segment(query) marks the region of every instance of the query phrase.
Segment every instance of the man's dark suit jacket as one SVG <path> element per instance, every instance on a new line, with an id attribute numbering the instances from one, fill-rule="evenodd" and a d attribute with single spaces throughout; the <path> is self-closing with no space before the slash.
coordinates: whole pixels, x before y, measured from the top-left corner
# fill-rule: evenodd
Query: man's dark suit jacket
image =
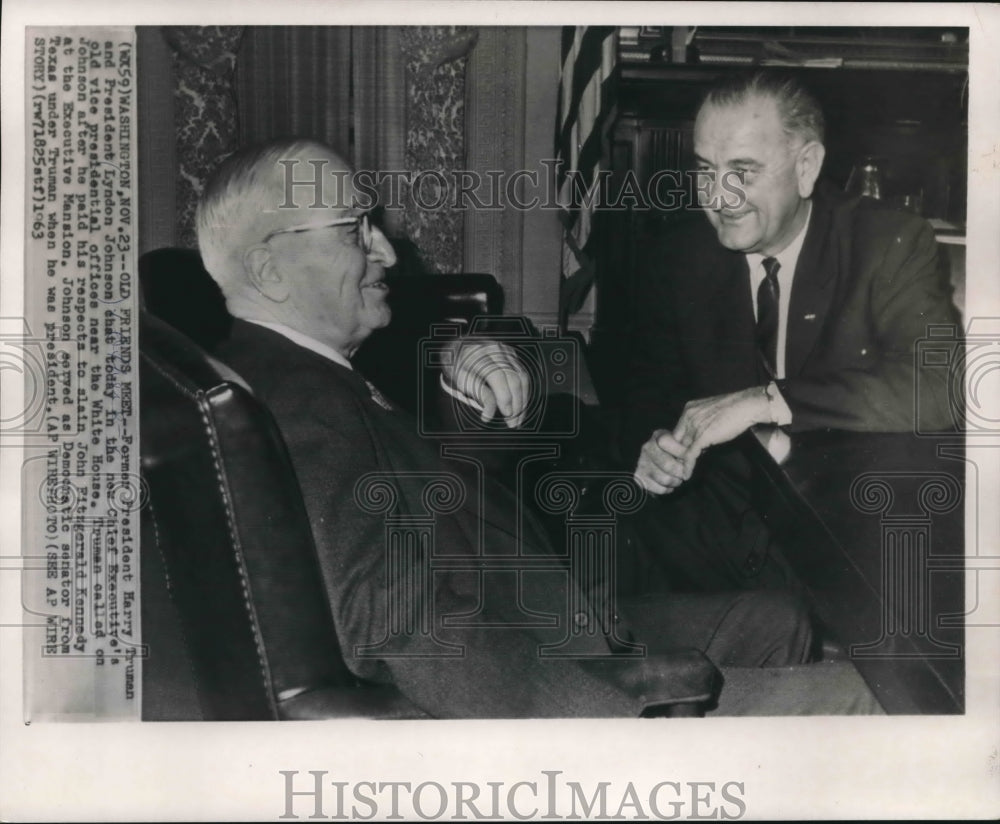
<path id="1" fill-rule="evenodd" d="M 477 625 L 450 629 L 436 621 L 442 616 L 474 613 L 481 607 L 480 576 L 470 572 L 434 573 L 433 603 L 438 638 L 465 647 L 462 657 L 356 656 L 356 646 L 380 643 L 387 635 L 387 604 L 392 598 L 422 597 L 420 591 L 407 594 L 404 576 L 391 578 L 387 561 L 385 515 L 368 513 L 355 502 L 355 484 L 368 473 L 386 473 L 394 480 L 400 499 L 390 515 L 408 517 L 428 514 L 419 492 L 428 473 L 447 472 L 460 477 L 466 485 L 466 502 L 453 513 L 435 516 L 435 541 L 439 554 L 466 557 L 480 552 L 552 555 L 547 539 L 529 516 L 520 520 L 524 531 L 519 541 L 515 499 L 499 486 L 485 485 L 485 504 L 477 495 L 477 481 L 461 463 L 447 463 L 439 457 L 437 446 L 417 436 L 417 422 L 406 413 L 379 405 L 360 375 L 257 325 L 236 320 L 230 337 L 216 353 L 242 376 L 274 414 L 286 442 L 303 491 L 335 623 L 348 666 L 361 679 L 394 683 L 416 704 L 435 717 L 639 716 L 645 707 L 669 701 L 672 683 L 667 660 L 650 654 L 647 658 L 598 663 L 573 660 L 539 660 L 538 644 L 559 642 L 565 632 L 570 583 L 565 570 L 524 574 L 520 596 L 525 607 L 559 619 L 559 627 L 486 627 L 484 623 L 522 620 L 511 575 L 506 589 L 493 589 Z M 589 641 L 589 652 L 607 654 L 609 645 L 599 630 Z M 405 637 L 393 652 L 410 652 Z M 577 591 L 578 603 L 588 603 Z"/>
<path id="2" fill-rule="evenodd" d="M 914 431 L 915 343 L 926 336 L 929 324 L 958 324 L 947 283 L 938 264 L 935 236 L 926 221 L 907 213 L 883 208 L 868 200 L 848 199 L 827 185 L 819 185 L 814 196 L 812 214 L 794 276 L 788 317 L 785 378 L 777 383 L 792 413 L 792 431 L 828 428 L 860 431 Z M 733 392 L 768 382 L 754 344 L 754 315 L 746 256 L 722 247 L 712 226 L 701 215 L 656 240 L 642 252 L 636 330 L 630 346 L 622 444 L 625 459 L 635 461 L 639 448 L 656 428 L 672 429 L 688 400 Z M 954 423 L 948 397 L 948 370 L 939 365 L 920 368 L 918 397 L 924 427 L 950 429 Z"/>
<path id="3" fill-rule="evenodd" d="M 788 317 L 785 378 L 777 383 L 793 415 L 791 431 L 825 428 L 861 431 L 913 431 L 915 402 L 920 404 L 922 428 L 951 429 L 955 412 L 949 402 L 949 370 L 941 365 L 921 367 L 917 384 L 915 346 L 931 324 L 955 324 L 959 321 L 937 258 L 936 241 L 929 225 L 915 216 L 843 196 L 827 186 L 817 186 L 806 236 L 794 274 Z M 689 400 L 729 393 L 770 382 L 754 341 L 755 322 L 746 256 L 722 247 L 706 217 L 697 214 L 643 249 L 635 333 L 631 340 L 619 443 L 623 464 L 634 468 L 641 447 L 656 429 L 672 429 Z M 799 587 L 751 503 L 749 468 L 735 443 L 716 447 L 701 457 L 694 477 L 674 493 L 649 502 L 634 522 L 639 540 L 632 569 L 620 574 L 638 590 Z"/>

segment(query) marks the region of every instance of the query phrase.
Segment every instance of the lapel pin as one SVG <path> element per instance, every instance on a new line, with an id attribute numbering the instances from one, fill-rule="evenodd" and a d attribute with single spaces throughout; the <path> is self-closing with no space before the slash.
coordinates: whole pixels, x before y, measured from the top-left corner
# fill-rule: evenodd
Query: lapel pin
<path id="1" fill-rule="evenodd" d="M 385 397 L 373 384 L 365 379 L 365 383 L 370 393 L 371 399 L 384 409 L 388 411 L 394 411 L 394 407 L 392 405 Z"/>
<path id="2" fill-rule="evenodd" d="M 815 313 L 808 313 L 810 314 L 805 314 L 803 319 L 807 321 L 813 321 L 817 318 Z"/>

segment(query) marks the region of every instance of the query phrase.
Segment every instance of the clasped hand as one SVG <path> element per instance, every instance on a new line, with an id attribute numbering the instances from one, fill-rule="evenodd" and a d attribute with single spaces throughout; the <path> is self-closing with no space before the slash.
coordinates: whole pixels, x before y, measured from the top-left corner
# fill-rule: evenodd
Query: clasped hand
<path id="1" fill-rule="evenodd" d="M 690 401 L 685 406 L 681 416 L 673 431 L 662 429 L 656 430 L 642 448 L 634 475 L 636 481 L 652 494 L 660 495 L 670 493 L 690 478 L 698 458 L 705 448 L 732 440 L 754 424 L 770 422 L 771 418 L 768 399 L 760 386 L 738 392 Z"/>
<path id="2" fill-rule="evenodd" d="M 509 428 L 517 428 L 523 423 L 531 392 L 530 379 L 527 371 L 521 363 L 512 347 L 502 343 L 481 339 L 456 341 L 451 348 L 451 355 L 443 369 L 446 379 L 454 389 L 476 402 L 481 408 L 481 419 L 485 422 L 491 420 L 498 411 Z"/>

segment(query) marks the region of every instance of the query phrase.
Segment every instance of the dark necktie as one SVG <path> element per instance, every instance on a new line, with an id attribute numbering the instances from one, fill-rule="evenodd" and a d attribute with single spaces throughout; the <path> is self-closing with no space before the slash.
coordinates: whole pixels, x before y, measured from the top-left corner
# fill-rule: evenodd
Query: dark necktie
<path id="1" fill-rule="evenodd" d="M 779 286 L 777 275 L 780 264 L 774 257 L 768 257 L 762 261 L 766 274 L 759 286 L 757 296 L 757 313 L 756 336 L 757 345 L 769 375 L 773 378 L 777 376 L 776 366 L 779 317 Z"/>

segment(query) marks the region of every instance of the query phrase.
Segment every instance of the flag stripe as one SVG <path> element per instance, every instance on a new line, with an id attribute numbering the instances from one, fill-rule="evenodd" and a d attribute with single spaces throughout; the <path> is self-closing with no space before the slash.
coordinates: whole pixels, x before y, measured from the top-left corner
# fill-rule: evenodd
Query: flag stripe
<path id="1" fill-rule="evenodd" d="M 597 176 L 603 152 L 604 137 L 603 132 L 605 124 L 612 122 L 616 103 L 611 93 L 613 78 L 609 77 L 603 82 L 601 94 L 602 102 L 601 109 L 594 118 L 594 125 L 580 151 L 572 153 L 571 160 L 557 177 L 559 194 L 558 201 L 574 218 L 581 211 L 580 202 L 574 194 L 583 195 L 580 189 L 584 180 L 589 188 Z M 570 174 L 570 170 L 577 170 L 580 174 L 575 176 Z"/>
<path id="2" fill-rule="evenodd" d="M 606 61 L 605 41 L 609 39 L 613 51 L 614 27 L 594 27 L 587 30 L 580 39 L 579 48 L 574 50 L 571 71 L 567 71 L 568 67 L 564 61 L 563 70 L 564 74 L 563 85 L 564 98 L 560 107 L 561 117 L 557 142 L 557 152 L 566 150 L 570 144 L 570 132 L 577 121 L 581 98 L 593 75 L 603 68 Z M 567 73 L 571 82 L 569 86 L 569 100 L 565 99 Z"/>
<path id="3" fill-rule="evenodd" d="M 556 127 L 556 150 L 560 148 L 559 139 L 563 126 L 567 121 L 569 114 L 572 97 L 573 67 L 579 50 L 580 41 L 582 37 L 582 29 L 571 27 L 563 27 L 563 42 L 561 55 L 559 101 L 558 109 L 559 117 Z"/>
<path id="4" fill-rule="evenodd" d="M 602 127 L 608 123 L 615 102 L 613 93 L 615 82 L 613 74 L 615 54 L 615 38 L 609 36 L 602 41 L 601 70 L 591 75 L 577 102 L 576 117 L 562 132 L 564 139 L 557 148 L 557 157 L 564 162 L 557 172 L 556 179 L 557 190 L 564 191 L 567 176 L 573 171 L 578 171 L 589 184 L 592 170 L 602 156 Z M 564 200 L 560 200 L 566 205 L 575 213 L 576 207 Z"/>
<path id="5" fill-rule="evenodd" d="M 562 162 L 555 176 L 563 235 L 560 300 L 560 323 L 564 326 L 569 313 L 577 311 L 588 293 L 595 273 L 593 212 L 600 199 L 592 189 L 600 177 L 606 127 L 612 122 L 615 108 L 615 65 L 617 54 L 617 29 L 613 27 L 564 27 L 561 36 L 561 71 L 555 129 L 555 157 Z"/>

